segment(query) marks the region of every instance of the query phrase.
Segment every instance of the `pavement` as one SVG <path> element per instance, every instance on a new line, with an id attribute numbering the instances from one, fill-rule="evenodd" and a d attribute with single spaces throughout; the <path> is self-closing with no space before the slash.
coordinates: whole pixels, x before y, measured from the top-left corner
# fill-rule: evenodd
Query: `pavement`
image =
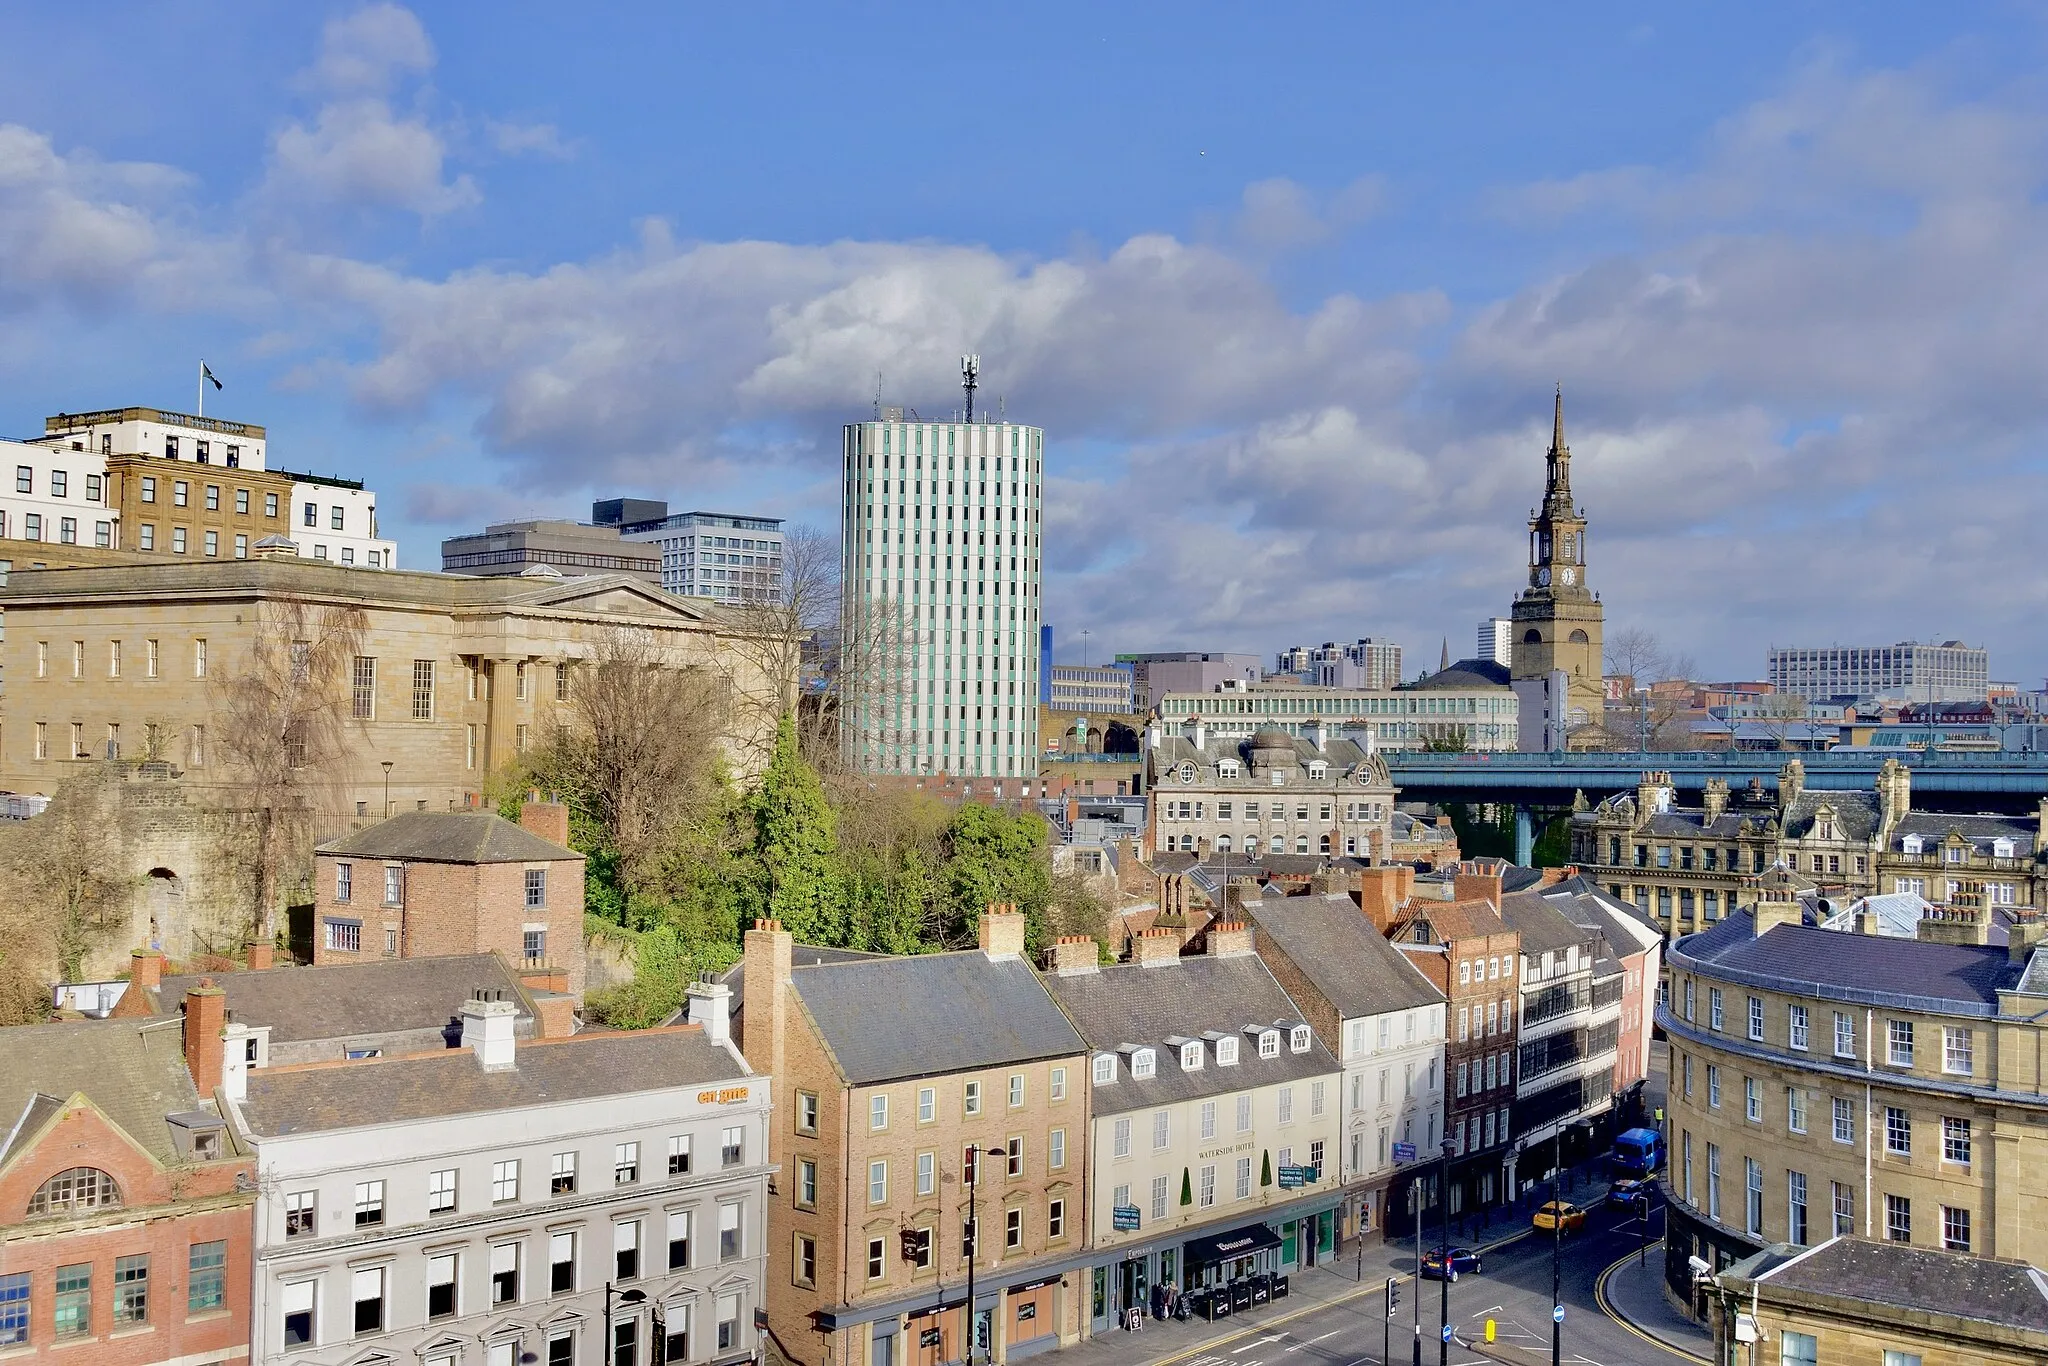
<path id="1" fill-rule="evenodd" d="M 1565 1366 L 1697 1366 L 1711 1350 L 1710 1340 L 1663 1301 L 1656 1279 L 1662 1263 L 1650 1256 L 1642 1276 L 1632 1275 L 1645 1230 L 1633 1214 L 1604 1207 L 1604 1185 L 1581 1181 L 1569 1195 L 1589 1208 L 1588 1228 L 1558 1244 L 1556 1268 L 1549 1236 L 1530 1234 L 1526 1211 L 1493 1220 L 1487 1232 L 1453 1229 L 1453 1241 L 1483 1252 L 1484 1270 L 1451 1284 L 1412 1281 L 1414 1244 L 1370 1242 L 1361 1259 L 1353 1243 L 1329 1263 L 1291 1275 L 1289 1298 L 1217 1323 L 1146 1320 L 1140 1332 L 1108 1331 L 1057 1353 L 1058 1366 L 1408 1366 L 1414 1360 L 1458 1366 L 1547 1366 L 1551 1354 L 1553 1277 L 1566 1314 L 1560 1333 Z M 1454 1337 L 1447 1347 L 1438 1343 L 1438 1327 L 1446 1302 Z M 1383 1298 L 1388 1277 L 1396 1279 L 1398 1302 L 1390 1319 Z M 1652 1213 L 1652 1238 L 1661 1219 Z"/>

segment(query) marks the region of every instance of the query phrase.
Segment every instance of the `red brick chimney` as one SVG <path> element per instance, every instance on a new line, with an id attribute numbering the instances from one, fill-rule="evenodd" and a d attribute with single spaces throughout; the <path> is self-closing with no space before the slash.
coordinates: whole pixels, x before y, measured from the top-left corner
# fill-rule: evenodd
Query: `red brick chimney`
<path id="1" fill-rule="evenodd" d="M 209 977 L 186 991 L 184 1002 L 183 1037 L 184 1053 L 188 1068 L 201 1097 L 209 1098 L 221 1083 L 224 1057 L 225 994 Z"/>
<path id="2" fill-rule="evenodd" d="M 251 971 L 268 971 L 274 964 L 275 945 L 273 940 L 252 939 L 245 945 L 247 969 Z"/>
<path id="3" fill-rule="evenodd" d="M 569 810 L 566 804 L 541 800 L 536 795 L 523 802 L 520 809 L 519 823 L 524 829 L 549 842 L 565 847 L 569 845 Z"/>
<path id="4" fill-rule="evenodd" d="M 155 949 L 136 949 L 131 955 L 131 970 L 130 981 L 132 986 L 152 990 L 160 987 L 164 957 Z"/>
<path id="5" fill-rule="evenodd" d="M 1064 936 L 1056 940 L 1047 953 L 1049 971 L 1056 976 L 1068 976 L 1099 971 L 1100 951 L 1095 939 L 1088 936 Z"/>
<path id="6" fill-rule="evenodd" d="M 1249 956 L 1255 952 L 1253 927 L 1244 921 L 1222 920 L 1210 926 L 1207 933 L 1207 952 L 1209 956 L 1219 958 Z"/>
<path id="7" fill-rule="evenodd" d="M 1359 906 L 1365 917 L 1378 933 L 1385 935 L 1405 898 L 1402 889 L 1402 872 L 1413 872 L 1404 865 L 1380 864 L 1359 871 Z"/>
<path id="8" fill-rule="evenodd" d="M 1130 962 L 1147 967 L 1178 963 L 1182 942 L 1179 931 L 1171 928 L 1156 928 L 1143 931 L 1132 939 Z"/>
<path id="9" fill-rule="evenodd" d="M 1484 900 L 1498 910 L 1502 900 L 1504 863 L 1495 859 L 1474 859 L 1459 865 L 1454 876 L 1453 889 L 1454 899 L 1458 901 Z"/>

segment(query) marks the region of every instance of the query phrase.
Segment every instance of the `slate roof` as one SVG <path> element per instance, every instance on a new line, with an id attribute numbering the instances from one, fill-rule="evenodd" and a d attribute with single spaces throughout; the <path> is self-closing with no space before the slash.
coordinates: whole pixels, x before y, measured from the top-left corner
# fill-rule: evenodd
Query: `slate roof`
<path id="1" fill-rule="evenodd" d="M 1902 851 L 1904 835 L 1920 834 L 1928 851 L 1947 841 L 1951 833 L 1959 834 L 1983 856 L 1990 856 L 1994 840 L 2005 839 L 2013 842 L 2013 857 L 2032 859 L 2038 826 L 2035 818 L 2007 817 L 1993 814 L 1961 815 L 1933 812 L 1909 812 L 1894 829 L 1890 846 L 1893 851 Z"/>
<path id="2" fill-rule="evenodd" d="M 1835 812 L 1838 837 L 1854 843 L 1868 843 L 1874 836 L 1882 820 L 1882 807 L 1878 795 L 1873 791 L 1829 790 L 1804 790 L 1784 809 L 1783 832 L 1787 838 L 1803 838 L 1811 834 L 1816 814 L 1824 804 Z"/>
<path id="3" fill-rule="evenodd" d="M 332 855 L 459 864 L 521 863 L 583 859 L 583 855 L 544 839 L 492 812 L 406 812 L 357 832 L 318 846 L 315 852 Z"/>
<path id="4" fill-rule="evenodd" d="M 1801 983 L 1845 999 L 1918 997 L 1930 1011 L 1946 1005 L 1967 1007 L 1972 1015 L 1996 1010 L 1998 991 L 2015 986 L 2022 966 L 2011 962 L 2005 948 L 1987 945 L 1954 945 L 1833 931 L 1807 925 L 1777 924 L 1759 939 L 1754 933 L 1754 913 L 1744 910 L 1725 918 L 1712 928 L 1678 940 L 1677 951 L 1706 965 Z"/>
<path id="5" fill-rule="evenodd" d="M 1442 993 L 1374 929 L 1348 895 L 1313 895 L 1248 901 L 1245 908 L 1265 941 L 1282 952 L 1341 1016 L 1353 1018 L 1445 1002 Z"/>
<path id="6" fill-rule="evenodd" d="M 1490 659 L 1468 658 L 1457 661 L 1448 667 L 1426 676 L 1409 686 L 1410 691 L 1497 689 L 1507 690 L 1510 686 L 1510 669 Z"/>
<path id="7" fill-rule="evenodd" d="M 14 1027 L 6 1030 L 0 1050 L 0 1108 L 11 1131 L 37 1093 L 61 1102 L 82 1091 L 117 1125 L 162 1162 L 177 1161 L 177 1152 L 165 1116 L 200 1109 L 201 1100 L 183 1061 L 181 1026 L 169 1022 L 125 1019 Z M 24 1126 L 15 1136 L 17 1141 L 28 1136 L 32 1126 Z"/>
<path id="8" fill-rule="evenodd" d="M 470 1048 L 346 1063 L 260 1069 L 248 1073 L 246 1100 L 238 1107 L 250 1131 L 260 1137 L 277 1137 L 580 1101 L 737 1079 L 750 1074 L 728 1049 L 706 1040 L 699 1026 L 581 1035 L 569 1039 L 519 1043 L 513 1069 L 486 1072 Z"/>
<path id="9" fill-rule="evenodd" d="M 1085 1046 L 1030 966 L 1021 959 L 991 959 L 978 951 L 876 958 L 869 961 L 793 968 L 791 987 L 851 1085 L 865 1085 L 923 1075 L 938 1075 L 1079 1054 Z"/>
<path id="10" fill-rule="evenodd" d="M 1520 936 L 1520 949 L 1523 954 L 1539 955 L 1546 951 L 1562 952 L 1571 947 L 1586 949 L 1595 934 L 1575 923 L 1534 890 L 1504 894 L 1501 904 L 1501 919 Z"/>
<path id="11" fill-rule="evenodd" d="M 1312 735 L 1295 736 L 1276 728 L 1265 728 L 1248 738 L 1210 735 L 1206 747 L 1198 749 L 1186 735 L 1166 735 L 1147 754 L 1149 784 L 1155 796 L 1165 797 L 1182 784 L 1170 772 L 1184 763 L 1195 764 L 1198 776 L 1190 791 L 1217 785 L 1256 785 L 1263 790 L 1270 780 L 1263 775 L 1275 770 L 1260 768 L 1254 777 L 1254 752 L 1280 755 L 1279 771 L 1295 768 L 1297 781 L 1307 782 L 1307 765 L 1318 759 L 1329 765 L 1330 774 L 1317 785 L 1343 780 L 1357 784 L 1362 771 L 1367 786 L 1383 787 L 1392 785 L 1383 758 L 1368 751 L 1351 735 L 1332 735 L 1326 748 L 1318 749 Z M 1217 763 L 1228 758 L 1240 764 L 1237 778 L 1218 779 Z"/>
<path id="12" fill-rule="evenodd" d="M 1509 933 L 1509 927 L 1488 903 L 1480 901 L 1439 901 L 1417 898 L 1395 917 L 1394 926 L 1409 925 L 1422 920 L 1430 924 L 1435 941 L 1448 941 Z"/>
<path id="13" fill-rule="evenodd" d="M 1046 979 L 1046 984 L 1091 1050 L 1111 1051 L 1127 1045 L 1152 1045 L 1158 1052 L 1156 1075 L 1147 1079 L 1132 1078 L 1124 1059 L 1116 1083 L 1091 1089 L 1091 1105 L 1095 1113 L 1112 1114 L 1320 1076 L 1337 1071 L 1340 1065 L 1318 1039 L 1306 1053 L 1293 1053 L 1284 1040 L 1278 1058 L 1259 1059 L 1255 1040 L 1243 1032 L 1249 1026 L 1285 1028 L 1301 1021 L 1301 1011 L 1258 957 L 1249 954 L 1235 957 L 1187 957 L 1157 966 L 1128 964 Z M 1198 1039 L 1212 1031 L 1240 1038 L 1238 1065 L 1217 1066 L 1213 1047 L 1205 1047 L 1204 1067 L 1196 1071 L 1182 1071 L 1177 1050 L 1166 1045 L 1170 1036 Z"/>
<path id="14" fill-rule="evenodd" d="M 441 1027 L 458 1018 L 462 1005 L 478 987 L 499 988 L 520 1007 L 522 1018 L 531 1019 L 532 1009 L 515 975 L 496 954 L 469 954 L 307 967 L 280 967 L 263 971 L 216 974 L 211 979 L 226 993 L 225 1004 L 232 1020 L 252 1026 L 269 1026 L 273 1043 L 330 1040 Z M 164 977 L 159 992 L 162 1014 L 176 1014 L 188 988 L 202 980 L 196 975 Z"/>
<path id="15" fill-rule="evenodd" d="M 1584 877 L 1573 877 L 1543 889 L 1545 901 L 1575 924 L 1599 932 L 1607 941 L 1609 950 L 1622 957 L 1633 956 L 1664 940 L 1663 930 L 1650 922 L 1644 913 L 1630 903 L 1613 898 Z"/>
<path id="16" fill-rule="evenodd" d="M 2038 1332 L 2048 1332 L 2048 1276 L 2023 1262 L 1847 1236 L 1838 1237 L 1755 1276 L 1767 1286 L 1959 1317 Z"/>

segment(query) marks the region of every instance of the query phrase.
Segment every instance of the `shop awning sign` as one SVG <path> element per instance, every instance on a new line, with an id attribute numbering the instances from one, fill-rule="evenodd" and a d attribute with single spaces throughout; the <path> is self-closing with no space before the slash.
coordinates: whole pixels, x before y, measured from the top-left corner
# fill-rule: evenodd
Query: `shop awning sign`
<path id="1" fill-rule="evenodd" d="M 1118 1232 L 1135 1231 L 1139 1229 L 1141 1224 L 1141 1211 L 1137 1206 L 1121 1205 L 1112 1207 L 1113 1230 Z"/>

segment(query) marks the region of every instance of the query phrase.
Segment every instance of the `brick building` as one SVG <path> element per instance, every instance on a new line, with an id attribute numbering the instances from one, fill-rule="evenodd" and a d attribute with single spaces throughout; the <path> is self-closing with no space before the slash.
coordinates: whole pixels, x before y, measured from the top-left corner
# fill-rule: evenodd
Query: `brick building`
<path id="1" fill-rule="evenodd" d="M 1405 868 L 1388 869 L 1394 876 L 1365 883 L 1363 911 L 1446 996 L 1445 1091 L 1445 1140 L 1451 1144 L 1449 1210 L 1453 1216 L 1511 1198 L 1506 1165 L 1511 1157 L 1517 1005 L 1516 969 L 1520 952 L 1520 936 L 1499 916 L 1503 866 L 1499 860 L 1477 860 L 1460 866 L 1453 883 L 1454 901 L 1412 899 Z M 1414 1228 L 1406 1194 L 1398 1179 L 1389 1196 L 1388 1223 L 1393 1231 Z M 1424 1163 L 1428 1175 L 1418 1178 L 1430 1192 L 1419 1201 L 1426 1208 L 1435 1206 L 1436 1167 Z"/>
<path id="2" fill-rule="evenodd" d="M 247 1353 L 254 1164 L 231 1138 L 214 1099 L 222 1078 L 223 993 L 204 982 L 187 993 L 182 1029 L 123 1018 L 14 1028 L 0 1049 L 0 1259 L 0 1356 L 11 1362 L 57 1360 L 107 1366 L 224 1361 Z"/>
<path id="3" fill-rule="evenodd" d="M 1001 1362 L 1074 1341 L 1082 1330 L 1088 1106 L 1087 1060 L 1082 1041 L 1024 957 L 1024 917 L 991 908 L 981 917 L 981 948 L 967 952 L 793 965 L 793 940 L 775 921 L 761 921 L 746 935 L 744 1049 L 755 1071 L 773 1076 L 775 1091 L 770 1159 L 781 1172 L 770 1214 L 769 1325 L 779 1353 L 808 1366 L 933 1366 L 965 1357 L 968 1267 L 973 1263 L 976 1359 Z"/>
<path id="4" fill-rule="evenodd" d="M 586 975 L 582 928 L 584 856 L 567 848 L 567 807 L 529 801 L 517 825 L 491 812 L 409 812 L 316 847 L 316 898 L 308 947 L 316 965 L 495 951 L 536 978 L 559 973 L 561 989 L 580 1000 Z"/>

